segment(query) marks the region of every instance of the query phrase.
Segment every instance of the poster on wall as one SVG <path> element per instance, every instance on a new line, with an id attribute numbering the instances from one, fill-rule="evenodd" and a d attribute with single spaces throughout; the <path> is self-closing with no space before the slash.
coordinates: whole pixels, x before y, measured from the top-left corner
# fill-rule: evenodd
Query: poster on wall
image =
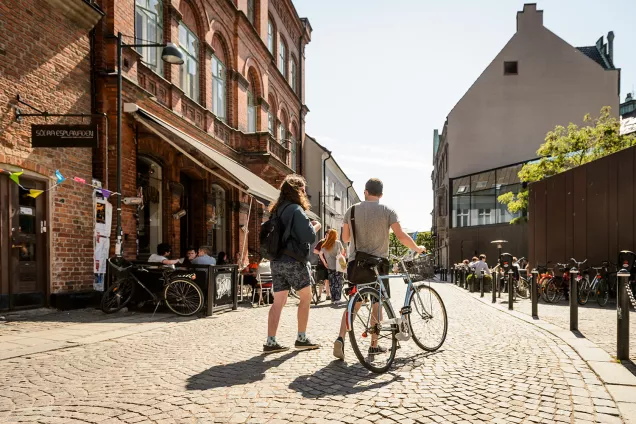
<path id="1" fill-rule="evenodd" d="M 106 271 L 107 261 L 109 256 L 111 227 L 112 219 L 112 205 L 96 191 L 94 195 L 94 220 L 95 224 L 94 239 L 94 290 L 99 291 L 104 291 L 104 279 Z"/>

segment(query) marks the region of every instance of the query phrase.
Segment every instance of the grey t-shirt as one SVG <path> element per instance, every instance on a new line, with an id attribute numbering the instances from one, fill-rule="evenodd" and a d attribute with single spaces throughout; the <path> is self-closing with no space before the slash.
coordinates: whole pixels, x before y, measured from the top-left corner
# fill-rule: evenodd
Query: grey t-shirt
<path id="1" fill-rule="evenodd" d="M 343 251 L 342 243 L 337 239 L 333 246 L 329 249 L 322 248 L 321 250 L 326 260 L 328 265 L 328 269 L 333 270 L 337 269 L 336 265 L 336 261 L 337 255 Z"/>
<path id="2" fill-rule="evenodd" d="M 351 237 L 351 241 L 349 249 L 349 261 L 355 259 L 356 252 L 363 252 L 377 257 L 388 258 L 389 254 L 389 232 L 391 225 L 399 221 L 397 214 L 393 209 L 376 201 L 364 201 L 349 208 L 345 214 L 343 221 L 349 225 Z M 351 208 L 355 207 L 355 241 L 351 224 Z"/>

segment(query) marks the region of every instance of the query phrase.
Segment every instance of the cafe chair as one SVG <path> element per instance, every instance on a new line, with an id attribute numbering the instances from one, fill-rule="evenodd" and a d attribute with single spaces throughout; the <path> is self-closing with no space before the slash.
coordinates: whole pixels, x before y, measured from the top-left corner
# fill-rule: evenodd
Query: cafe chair
<path id="1" fill-rule="evenodd" d="M 257 306 L 264 304 L 263 299 L 263 294 L 265 294 L 265 300 L 267 305 L 270 304 L 269 300 L 271 295 L 273 294 L 273 281 L 272 276 L 271 269 L 268 262 L 260 262 L 257 272 L 257 283 L 256 288 L 253 292 L 252 299 L 252 305 Z M 254 305 L 257 291 L 259 295 L 258 305 Z"/>

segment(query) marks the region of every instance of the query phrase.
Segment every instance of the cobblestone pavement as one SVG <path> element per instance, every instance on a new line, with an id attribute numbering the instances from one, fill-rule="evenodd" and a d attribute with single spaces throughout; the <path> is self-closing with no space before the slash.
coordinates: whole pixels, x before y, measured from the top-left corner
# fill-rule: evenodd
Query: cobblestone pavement
<path id="1" fill-rule="evenodd" d="M 434 283 L 447 305 L 450 332 L 442 349 L 434 354 L 424 354 L 411 342 L 403 343 L 391 372 L 380 376 L 370 374 L 358 364 L 347 343 L 347 362 L 334 361 L 331 355 L 332 341 L 343 309 L 326 306 L 312 307 L 309 335 L 324 345 L 321 350 L 260 355 L 266 330 L 267 308 L 245 309 L 205 319 L 174 323 L 155 330 L 107 341 L 0 361 L 0 422 L 78 423 L 82 422 L 121 423 L 296 422 L 319 423 L 426 423 L 531 422 L 608 423 L 621 422 L 614 402 L 596 376 L 569 346 L 548 333 L 472 299 L 469 295 L 442 283 Z M 279 341 L 291 345 L 295 336 L 295 307 L 286 307 L 281 322 Z M 405 285 L 393 282 L 394 299 L 400 298 Z"/>
<path id="2" fill-rule="evenodd" d="M 592 299 L 584 306 L 579 305 L 579 330 L 584 336 L 615 357 L 617 348 L 617 315 L 615 299 L 611 299 L 605 307 L 601 307 Z M 565 329 L 569 329 L 569 303 L 563 300 L 555 305 L 539 301 L 538 308 L 539 318 Z M 636 364 L 636 315 L 631 308 L 630 323 L 630 359 Z M 514 305 L 514 309 L 531 316 L 531 301 L 518 298 Z M 507 294 L 503 293 L 498 302 L 507 304 Z M 486 297 L 491 294 L 487 292 Z M 635 371 L 636 367 L 632 367 Z"/>

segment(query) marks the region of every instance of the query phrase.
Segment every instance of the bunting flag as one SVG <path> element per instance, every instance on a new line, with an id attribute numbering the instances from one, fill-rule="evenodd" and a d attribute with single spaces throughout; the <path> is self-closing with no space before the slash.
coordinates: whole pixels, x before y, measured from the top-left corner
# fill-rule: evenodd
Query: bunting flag
<path id="1" fill-rule="evenodd" d="M 413 233 L 412 239 L 415 240 L 417 239 L 417 236 L 419 232 L 417 231 Z"/>
<path id="2" fill-rule="evenodd" d="M 101 189 L 101 192 L 104 198 L 108 198 L 112 193 L 112 192 L 106 189 Z"/>
<path id="3" fill-rule="evenodd" d="M 55 174 L 57 181 L 57 185 L 61 184 L 66 179 L 61 173 L 58 169 L 57 171 L 56 169 Z"/>
<path id="4" fill-rule="evenodd" d="M 43 190 L 31 189 L 29 189 L 29 193 L 26 195 L 35 199 L 36 198 L 44 192 Z"/>
<path id="5" fill-rule="evenodd" d="M 10 179 L 14 181 L 16 184 L 20 186 L 19 177 L 20 176 L 23 174 L 23 171 L 19 171 L 21 172 L 15 172 L 10 174 Z"/>
<path id="6" fill-rule="evenodd" d="M 85 184 L 87 184 L 85 179 L 83 179 L 79 177 L 74 177 L 73 180 L 80 183 Z"/>

